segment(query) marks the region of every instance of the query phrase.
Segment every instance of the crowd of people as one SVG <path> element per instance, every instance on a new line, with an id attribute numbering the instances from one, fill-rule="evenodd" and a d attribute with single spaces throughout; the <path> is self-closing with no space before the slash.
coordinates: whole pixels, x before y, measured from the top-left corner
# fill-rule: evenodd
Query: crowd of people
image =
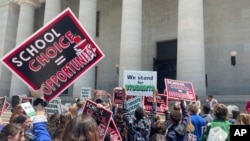
<path id="1" fill-rule="evenodd" d="M 158 90 L 155 90 L 152 95 L 153 99 L 152 109 L 150 113 L 145 112 L 143 107 L 138 107 L 133 114 L 129 113 L 127 99 L 127 92 L 125 88 L 123 88 L 123 105 L 115 105 L 111 99 L 111 95 L 105 91 L 93 90 L 93 96 L 91 100 L 95 102 L 98 108 L 106 108 L 113 112 L 112 117 L 123 141 L 216 141 L 229 141 L 229 133 L 230 125 L 250 125 L 250 115 L 246 112 L 240 112 L 237 106 L 227 105 L 220 103 L 210 95 L 207 98 L 207 103 L 201 103 L 196 95 L 196 102 L 185 102 L 182 97 L 173 107 L 167 107 L 165 110 L 165 117 L 163 120 L 156 112 Z M 59 114 L 48 115 L 45 111 L 45 108 L 48 103 L 44 100 L 44 96 L 41 89 L 37 90 L 29 89 L 32 96 L 36 98 L 36 102 L 34 102 L 34 107 L 36 111 L 36 115 L 32 117 L 27 116 L 19 104 L 14 107 L 9 123 L 3 126 L 0 133 L 0 141 L 82 141 L 101 141 L 97 120 L 92 116 L 82 113 L 83 110 L 84 100 L 79 99 L 66 110 Z M 103 141 L 116 141 L 111 136 L 108 130 Z M 103 101 L 103 95 L 107 96 L 107 101 Z M 245 110 L 249 110 L 248 106 Z"/>

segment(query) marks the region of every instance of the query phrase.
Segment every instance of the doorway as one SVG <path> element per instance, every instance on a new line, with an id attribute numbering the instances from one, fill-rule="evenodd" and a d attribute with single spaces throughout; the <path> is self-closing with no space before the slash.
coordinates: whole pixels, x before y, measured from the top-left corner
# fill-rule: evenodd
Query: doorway
<path id="1" fill-rule="evenodd" d="M 176 74 L 177 68 L 176 70 L 177 58 L 177 40 L 172 40 L 170 41 L 166 41 L 158 42 L 156 43 L 157 47 L 156 49 L 157 54 L 153 61 L 153 67 L 154 71 L 157 71 L 157 86 L 159 93 L 163 93 L 165 88 L 165 84 L 164 80 L 165 78 L 172 79 L 176 80 Z"/>

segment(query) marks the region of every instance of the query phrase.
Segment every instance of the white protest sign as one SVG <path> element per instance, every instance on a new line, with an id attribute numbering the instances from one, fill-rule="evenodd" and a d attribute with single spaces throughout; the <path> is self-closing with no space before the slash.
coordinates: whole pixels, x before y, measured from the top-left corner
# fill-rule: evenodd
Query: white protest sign
<path id="1" fill-rule="evenodd" d="M 123 84 L 125 88 L 126 88 L 129 95 L 142 96 L 150 96 L 152 95 L 154 90 L 157 86 L 157 72 L 155 71 L 131 71 L 125 70 L 124 73 L 124 82 Z"/>
<path id="2" fill-rule="evenodd" d="M 127 108 L 130 114 L 134 114 L 134 113 L 137 108 L 137 107 L 142 106 L 142 97 L 141 96 L 137 96 L 127 101 Z"/>
<path id="3" fill-rule="evenodd" d="M 25 102 L 27 103 L 22 103 L 21 106 L 25 112 L 29 117 L 35 116 L 36 113 L 34 109 L 30 103 L 31 102 Z"/>
<path id="4" fill-rule="evenodd" d="M 80 98 L 86 100 L 87 99 L 91 99 L 91 87 L 82 87 L 81 90 Z"/>
<path id="5" fill-rule="evenodd" d="M 62 112 L 61 103 L 61 99 L 60 98 L 56 98 L 52 100 L 51 100 L 45 108 L 45 112 L 48 114 L 61 114 Z"/>

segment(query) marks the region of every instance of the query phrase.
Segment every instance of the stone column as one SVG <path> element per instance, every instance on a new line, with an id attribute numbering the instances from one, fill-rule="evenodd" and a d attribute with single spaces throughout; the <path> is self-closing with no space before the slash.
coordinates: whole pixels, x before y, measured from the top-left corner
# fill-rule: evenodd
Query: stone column
<path id="1" fill-rule="evenodd" d="M 37 0 L 16 0 L 15 2 L 19 4 L 20 6 L 19 18 L 17 32 L 16 42 L 16 46 L 18 45 L 31 35 L 33 32 L 34 24 L 34 20 L 35 8 L 39 7 L 40 6 L 40 2 Z M 12 74 L 10 89 L 10 97 L 14 95 L 28 94 L 27 86 L 14 74 Z"/>
<path id="2" fill-rule="evenodd" d="M 44 25 L 45 24 L 57 16 L 61 11 L 61 0 L 46 0 L 45 5 L 44 21 Z"/>
<path id="3" fill-rule="evenodd" d="M 192 2 L 189 0 L 179 0 L 178 11 L 178 37 L 177 60 L 177 79 L 179 80 L 192 82 L 194 86 L 195 91 L 197 95 L 204 96 L 206 95 L 205 76 L 204 41 L 204 36 L 203 13 L 203 0 L 192 0 Z"/>
<path id="4" fill-rule="evenodd" d="M 94 41 L 96 38 L 96 20 L 97 4 L 97 0 L 80 0 L 79 13 L 79 20 L 80 22 L 92 38 Z M 81 77 L 74 83 L 73 90 L 73 95 L 77 97 L 81 96 L 80 95 L 80 91 L 81 87 L 90 87 L 94 89 L 95 85 L 95 67 L 93 67 L 89 70 Z"/>
<path id="5" fill-rule="evenodd" d="M 142 42 L 141 44 L 142 32 L 142 0 L 123 0 L 122 11 L 121 35 L 120 52 L 119 74 L 119 84 L 117 85 L 122 86 L 123 84 L 123 78 L 124 70 L 141 70 L 141 48 Z"/>

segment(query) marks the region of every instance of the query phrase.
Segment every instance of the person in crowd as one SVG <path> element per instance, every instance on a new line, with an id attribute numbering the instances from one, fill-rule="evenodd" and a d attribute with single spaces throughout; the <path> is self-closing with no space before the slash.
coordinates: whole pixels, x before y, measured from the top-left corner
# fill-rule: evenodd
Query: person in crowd
<path id="1" fill-rule="evenodd" d="M 119 132 L 121 136 L 123 141 L 128 141 L 127 132 L 128 134 L 128 129 L 126 123 L 123 119 L 123 113 L 122 108 L 118 107 L 116 111 L 117 111 L 113 118 Z"/>
<path id="2" fill-rule="evenodd" d="M 210 106 L 208 105 L 203 105 L 202 112 L 203 114 L 201 116 L 205 121 L 206 125 L 207 124 L 212 121 L 213 121 L 213 118 L 211 114 L 210 113 Z"/>
<path id="3" fill-rule="evenodd" d="M 5 125 L 3 122 L 1 116 L 0 119 L 0 133 L 1 131 Z"/>
<path id="4" fill-rule="evenodd" d="M 246 113 L 250 113 L 250 100 L 246 103 L 245 107 Z"/>
<path id="5" fill-rule="evenodd" d="M 183 112 L 177 111 L 179 110 L 174 110 L 170 112 L 170 120 L 172 124 L 168 127 L 166 136 L 166 140 L 169 141 L 186 141 L 187 139 L 187 134 L 186 130 L 188 122 L 190 119 L 186 106 L 185 106 L 183 98 L 180 98 L 180 102 L 181 111 Z"/>
<path id="6" fill-rule="evenodd" d="M 77 113 L 78 115 L 82 115 L 83 108 L 84 102 L 84 101 L 79 100 L 79 102 L 78 100 L 76 104 L 77 108 Z"/>
<path id="7" fill-rule="evenodd" d="M 19 124 L 13 123 L 9 123 L 11 124 L 8 124 L 4 127 L 0 133 L 0 141 L 25 141 L 25 139 L 24 130 L 23 130 L 21 125 Z"/>
<path id="8" fill-rule="evenodd" d="M 199 115 L 201 111 L 200 107 L 201 109 L 201 103 L 199 99 L 198 100 L 198 95 L 195 95 L 196 101 L 194 102 L 190 102 L 189 106 L 191 104 L 196 104 L 198 108 L 198 110 L 197 114 Z"/>
<path id="9" fill-rule="evenodd" d="M 229 120 L 232 125 L 234 125 L 238 116 L 240 115 L 240 111 L 237 110 L 233 110 L 232 112 L 232 116 Z"/>
<path id="10" fill-rule="evenodd" d="M 158 90 L 154 90 L 153 95 L 153 99 L 152 110 L 148 116 L 146 117 L 145 118 L 145 113 L 143 108 L 141 107 L 139 107 L 135 110 L 134 117 L 135 115 L 135 119 L 131 117 L 131 116 L 127 107 L 128 107 L 126 99 L 127 99 L 127 92 L 125 88 L 123 88 L 123 114 L 124 112 L 123 118 L 128 128 L 128 140 L 131 141 L 139 140 L 139 139 L 147 141 L 149 140 L 151 125 L 151 124 L 154 120 L 154 118 L 156 114 L 156 97 L 158 93 Z"/>
<path id="11" fill-rule="evenodd" d="M 197 136 L 197 141 L 198 141 L 202 134 L 202 127 L 206 125 L 206 122 L 205 121 L 201 116 L 197 115 L 198 110 L 198 106 L 196 104 L 192 104 L 188 106 L 188 110 L 190 117 L 192 123 L 195 129 L 194 134 L 195 135 Z"/>
<path id="12" fill-rule="evenodd" d="M 70 112 L 68 111 L 65 112 L 61 114 L 60 113 L 60 118 L 59 123 L 60 121 L 59 127 L 57 131 L 56 133 L 55 131 L 54 137 L 56 138 L 52 138 L 56 141 L 60 141 L 62 140 L 65 133 L 66 133 L 65 130 L 68 124 L 72 119 L 72 116 Z"/>
<path id="13" fill-rule="evenodd" d="M 78 116 L 70 121 L 67 127 L 66 128 L 65 133 L 68 133 L 63 135 L 63 140 L 61 141 L 100 141 L 100 135 L 97 124 L 95 119 L 88 115 L 81 115 L 83 116 Z"/>
<path id="14" fill-rule="evenodd" d="M 31 94 L 34 98 L 36 98 L 34 102 L 36 105 L 34 104 L 34 107 L 36 111 L 36 115 L 34 116 L 32 121 L 33 127 L 33 129 L 34 141 L 51 141 L 51 138 L 49 132 L 48 134 L 47 125 L 47 116 L 45 110 L 45 106 L 47 105 L 45 99 L 44 100 L 44 95 L 43 91 L 44 85 L 42 84 L 40 88 L 41 89 L 35 90 L 31 88 L 28 88 Z"/>
<path id="15" fill-rule="evenodd" d="M 10 118 L 9 123 L 12 123 L 16 117 L 18 117 L 20 115 L 24 114 L 24 111 L 22 107 L 21 108 L 21 104 L 17 104 L 14 108 Z"/>
<path id="16" fill-rule="evenodd" d="M 150 141 L 167 141 L 164 135 L 160 134 L 155 134 L 151 136 L 149 140 Z"/>
<path id="17" fill-rule="evenodd" d="M 26 141 L 33 141 L 33 135 L 31 129 L 30 131 L 31 126 L 31 122 L 32 124 L 30 117 L 27 116 L 27 115 L 21 114 L 23 115 L 20 115 L 14 119 L 13 123 L 21 124 L 23 129 L 24 129 Z"/>
<path id="18" fill-rule="evenodd" d="M 215 104 L 218 104 L 218 100 L 213 97 L 212 95 L 208 95 L 207 100 L 209 107 L 210 105 L 210 110 L 213 111 L 213 108 Z"/>
<path id="19" fill-rule="evenodd" d="M 78 115 L 77 110 L 77 106 L 76 105 L 73 105 L 69 106 L 68 112 L 69 111 L 72 117 L 73 118 L 74 118 Z"/>
<path id="20" fill-rule="evenodd" d="M 240 113 L 237 117 L 235 124 L 236 125 L 250 125 L 250 114 L 246 113 Z"/>
<path id="21" fill-rule="evenodd" d="M 163 132 L 163 124 L 160 120 L 160 118 L 161 117 L 157 116 L 156 115 L 155 120 L 151 125 L 151 131 L 150 136 L 154 135 L 155 134 L 162 134 Z"/>
<path id="22" fill-rule="evenodd" d="M 47 129 L 49 133 L 51 138 L 55 138 L 55 136 L 54 136 L 58 129 L 60 124 L 60 115 L 56 113 L 56 114 L 51 115 L 48 120 Z"/>
<path id="23" fill-rule="evenodd" d="M 231 123 L 227 120 L 228 110 L 226 105 L 222 104 L 215 104 L 214 106 L 213 113 L 215 118 L 212 122 L 208 123 L 202 136 L 200 139 L 200 141 L 204 141 L 209 140 L 213 141 L 214 140 L 222 140 L 229 141 L 229 136 L 230 138 L 229 131 Z"/>
<path id="24" fill-rule="evenodd" d="M 162 134 L 165 135 L 168 127 L 171 125 L 170 114 L 169 110 L 168 112 L 168 107 L 166 107 L 165 110 L 164 114 L 165 112 L 165 121 L 164 121 L 162 126 L 163 130 L 162 128 Z M 180 109 L 177 110 L 180 111 Z"/>

